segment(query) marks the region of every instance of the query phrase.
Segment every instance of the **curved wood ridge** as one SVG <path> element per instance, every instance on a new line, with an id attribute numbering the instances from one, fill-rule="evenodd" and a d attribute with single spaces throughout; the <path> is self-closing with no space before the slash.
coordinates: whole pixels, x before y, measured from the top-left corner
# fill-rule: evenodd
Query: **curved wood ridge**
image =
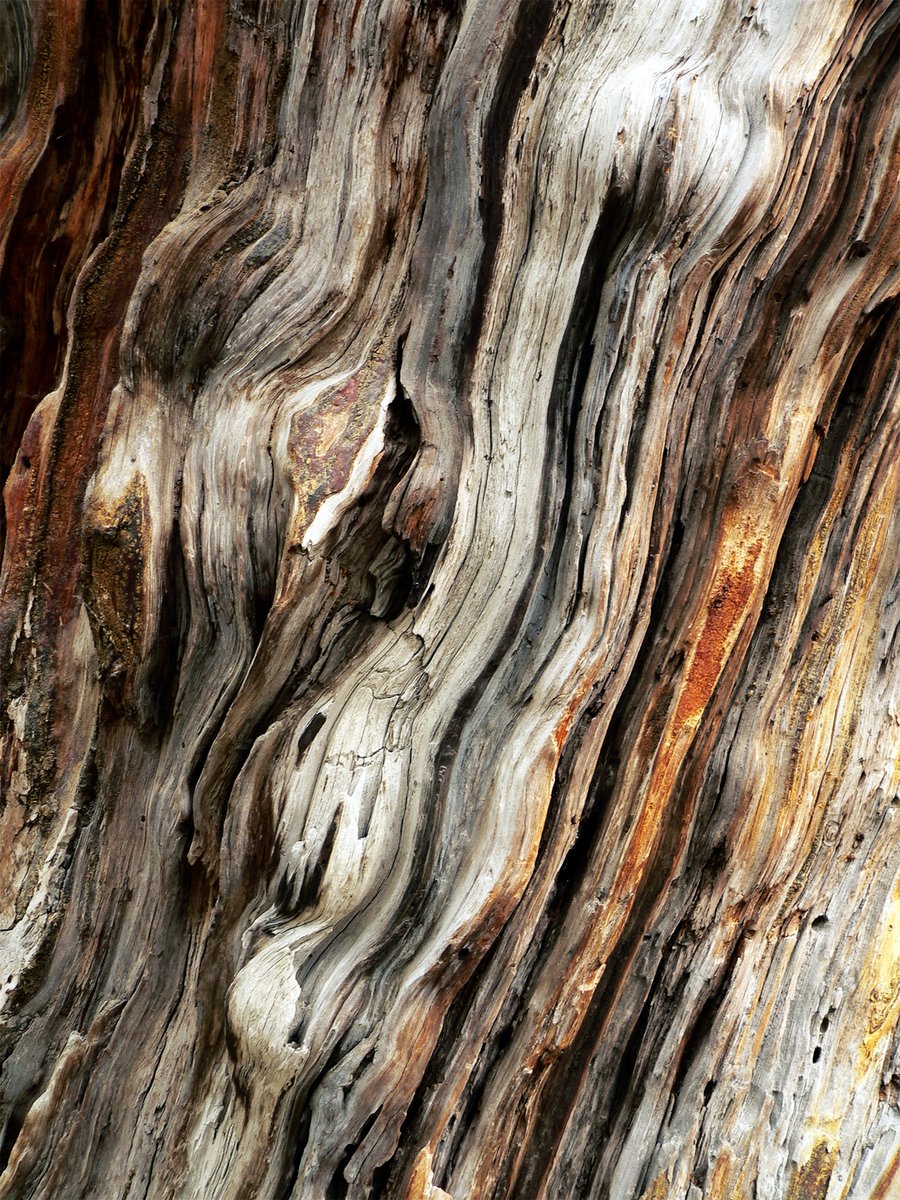
<path id="1" fill-rule="evenodd" d="M 53 1200 L 435 1199 L 880 1200 L 900 1195 L 900 190 L 900 5 L 889 0 L 604 0 L 7 0 L 0 8 L 0 196 L 5 514 L 0 634 L 1 1198 Z"/>

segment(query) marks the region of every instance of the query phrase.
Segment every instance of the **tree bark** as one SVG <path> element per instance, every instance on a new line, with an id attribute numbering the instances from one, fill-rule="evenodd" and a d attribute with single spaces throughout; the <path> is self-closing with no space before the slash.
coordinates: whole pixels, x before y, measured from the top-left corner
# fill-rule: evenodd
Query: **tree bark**
<path id="1" fill-rule="evenodd" d="M 2 816 L 2 1144 L 0 1197 L 109 1200 L 372 1197 L 662 1200 L 887 1200 L 900 1196 L 900 217 L 900 5 L 883 0 L 556 0 L 7 0 L 0 10 L 0 282 L 3 304 Z"/>

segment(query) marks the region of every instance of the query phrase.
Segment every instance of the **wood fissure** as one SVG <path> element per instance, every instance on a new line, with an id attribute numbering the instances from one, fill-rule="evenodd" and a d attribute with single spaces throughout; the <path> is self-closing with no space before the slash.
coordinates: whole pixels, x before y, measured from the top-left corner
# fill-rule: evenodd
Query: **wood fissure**
<path id="1" fill-rule="evenodd" d="M 653 12 L 631 0 L 147 0 L 9 0 L 0 12 L 0 467 L 4 484 L 0 606 L 0 1200 L 600 1200 L 889 1200 L 900 1193 L 900 553 L 900 8 L 895 0 L 661 0 Z"/>

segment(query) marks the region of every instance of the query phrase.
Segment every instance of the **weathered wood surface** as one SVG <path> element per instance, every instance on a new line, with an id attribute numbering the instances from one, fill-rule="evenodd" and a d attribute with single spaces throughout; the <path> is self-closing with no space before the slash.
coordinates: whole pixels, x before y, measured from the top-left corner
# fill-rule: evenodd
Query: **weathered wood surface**
<path id="1" fill-rule="evenodd" d="M 2 1198 L 610 1197 L 616 1200 L 889 1200 L 900 1195 L 900 474 L 897 4 L 879 0 L 575 0 L 402 3 L 397 0 L 5 0 L 0 10 L 0 184 L 5 532 L 2 584 Z"/>

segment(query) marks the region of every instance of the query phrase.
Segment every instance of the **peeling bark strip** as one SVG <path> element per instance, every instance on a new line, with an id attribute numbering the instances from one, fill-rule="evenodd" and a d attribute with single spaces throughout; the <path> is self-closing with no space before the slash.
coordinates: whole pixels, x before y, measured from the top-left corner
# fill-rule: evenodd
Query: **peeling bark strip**
<path id="1" fill-rule="evenodd" d="M 884 1200 L 900 1195 L 900 113 L 900 5 L 884 0 L 658 0 L 489 0 L 408 4 L 389 0 L 8 0 L 0 8 L 0 259 L 5 515 L 0 622 L 0 909 L 0 1196 L 7 1200 L 278 1199 Z"/>

